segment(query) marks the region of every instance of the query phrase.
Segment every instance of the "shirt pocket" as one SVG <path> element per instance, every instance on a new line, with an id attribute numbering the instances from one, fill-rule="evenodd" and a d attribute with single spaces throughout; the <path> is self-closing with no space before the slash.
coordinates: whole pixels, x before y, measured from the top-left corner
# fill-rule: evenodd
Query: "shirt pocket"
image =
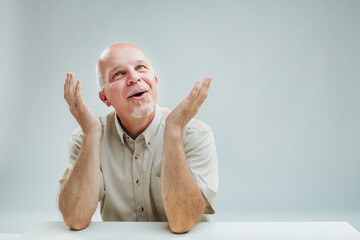
<path id="1" fill-rule="evenodd" d="M 167 219 L 165 211 L 163 206 L 161 188 L 161 176 L 157 176 L 157 174 L 151 174 L 150 177 L 150 194 L 151 204 L 153 211 L 154 221 L 167 221 Z"/>

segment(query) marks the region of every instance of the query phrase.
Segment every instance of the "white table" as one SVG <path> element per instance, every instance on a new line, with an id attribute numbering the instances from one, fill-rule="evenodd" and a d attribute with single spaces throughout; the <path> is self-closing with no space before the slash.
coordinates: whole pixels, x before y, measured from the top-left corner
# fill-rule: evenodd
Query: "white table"
<path id="1" fill-rule="evenodd" d="M 102 240 L 125 239 L 142 239 L 161 240 L 180 239 L 184 240 L 197 239 L 214 239 L 218 240 L 229 239 L 254 240 L 347 240 L 360 240 L 360 233 L 347 222 L 205 222 L 197 223 L 191 231 L 185 234 L 174 234 L 170 232 L 167 223 L 161 222 L 92 222 L 85 230 L 79 231 L 70 230 L 63 222 L 41 222 L 19 238 L 19 240 L 27 240 L 31 239 L 42 240 L 90 240 L 97 239 Z"/>

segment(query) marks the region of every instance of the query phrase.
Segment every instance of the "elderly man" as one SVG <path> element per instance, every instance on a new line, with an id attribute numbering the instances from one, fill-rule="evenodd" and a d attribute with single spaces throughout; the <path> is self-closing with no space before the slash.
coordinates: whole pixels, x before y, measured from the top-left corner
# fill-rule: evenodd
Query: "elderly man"
<path id="1" fill-rule="evenodd" d="M 81 97 L 81 81 L 75 82 L 74 73 L 67 73 L 64 88 L 64 96 L 69 106 L 70 111 L 80 125 L 73 133 L 69 145 L 69 162 L 68 167 L 59 181 L 61 185 L 59 197 L 59 207 L 66 224 L 73 229 L 80 230 L 88 226 L 100 200 L 101 203 L 101 216 L 104 221 L 168 221 L 171 231 L 177 233 L 187 232 L 199 221 L 206 221 L 206 214 L 214 213 L 214 201 L 218 186 L 218 175 L 216 151 L 212 132 L 210 128 L 199 120 L 192 119 L 198 111 L 207 96 L 212 77 L 206 77 L 201 85 L 198 80 L 189 95 L 173 111 L 157 106 L 157 89 L 158 80 L 143 52 L 133 44 L 120 43 L 109 46 L 101 55 L 97 67 L 98 79 L 100 87 L 99 97 L 108 107 L 113 106 L 115 110 L 108 115 L 98 118 Z"/>

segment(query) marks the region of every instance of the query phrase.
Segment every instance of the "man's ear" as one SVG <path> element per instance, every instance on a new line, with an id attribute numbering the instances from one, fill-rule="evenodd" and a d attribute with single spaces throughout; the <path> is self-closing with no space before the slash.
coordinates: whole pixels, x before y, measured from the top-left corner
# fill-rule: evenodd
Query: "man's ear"
<path id="1" fill-rule="evenodd" d="M 100 90 L 99 95 L 100 99 L 109 107 L 111 106 L 111 104 L 108 100 L 104 91 L 105 90 L 101 91 Z"/>
<path id="2" fill-rule="evenodd" d="M 156 76 L 155 77 L 156 83 L 158 83 L 158 80 Z"/>

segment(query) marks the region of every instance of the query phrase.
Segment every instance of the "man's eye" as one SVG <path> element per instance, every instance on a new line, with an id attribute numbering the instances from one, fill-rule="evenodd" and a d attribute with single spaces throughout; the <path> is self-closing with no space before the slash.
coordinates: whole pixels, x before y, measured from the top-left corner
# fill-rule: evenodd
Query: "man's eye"
<path id="1" fill-rule="evenodd" d="M 139 70 L 143 70 L 147 68 L 143 65 L 140 65 L 136 68 Z"/>
<path id="2" fill-rule="evenodd" d="M 113 77 L 115 78 L 118 77 L 122 76 L 124 74 L 122 72 L 119 72 L 115 73 Z"/>

